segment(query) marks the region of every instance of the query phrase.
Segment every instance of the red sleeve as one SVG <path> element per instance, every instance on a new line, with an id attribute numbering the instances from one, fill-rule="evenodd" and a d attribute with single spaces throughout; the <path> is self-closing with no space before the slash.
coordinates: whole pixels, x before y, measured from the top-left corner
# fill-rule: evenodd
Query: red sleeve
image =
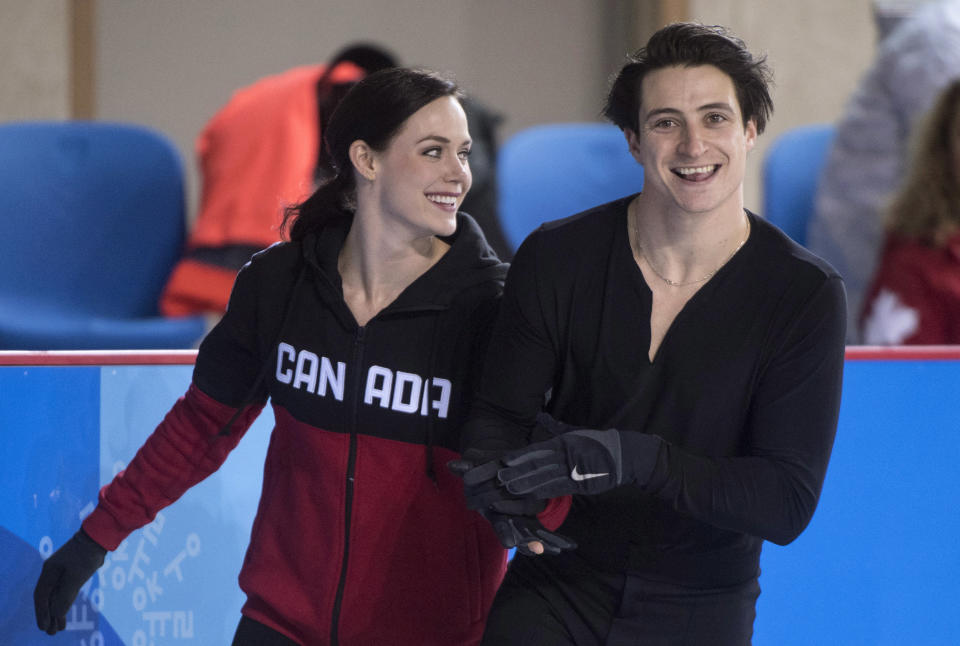
<path id="1" fill-rule="evenodd" d="M 185 395 L 179 399 L 125 469 L 100 491 L 98 507 L 83 521 L 83 530 L 105 549 L 113 550 L 133 531 L 153 521 L 157 512 L 175 501 L 190 488 L 218 469 L 263 408 L 263 403 L 247 406 L 233 424 L 229 435 L 219 435 L 219 431 L 237 410 L 219 403 L 191 384 Z"/>

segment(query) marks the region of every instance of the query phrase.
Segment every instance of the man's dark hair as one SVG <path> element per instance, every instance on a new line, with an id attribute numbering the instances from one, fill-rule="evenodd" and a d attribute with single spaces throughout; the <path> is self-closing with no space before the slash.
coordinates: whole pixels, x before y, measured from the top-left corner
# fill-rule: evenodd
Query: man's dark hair
<path id="1" fill-rule="evenodd" d="M 639 111 L 642 100 L 642 81 L 646 74 L 657 69 L 673 66 L 693 67 L 703 65 L 715 66 L 729 76 L 733 83 L 745 126 L 750 119 L 754 119 L 758 134 L 763 133 L 767 120 L 774 110 L 769 90 L 772 74 L 765 57 L 755 58 L 747 49 L 744 42 L 720 26 L 707 26 L 696 23 L 674 23 L 662 28 L 652 35 L 645 47 L 628 57 L 628 62 L 621 68 L 612 85 L 603 110 L 603 115 L 623 130 L 629 129 L 639 134 Z"/>

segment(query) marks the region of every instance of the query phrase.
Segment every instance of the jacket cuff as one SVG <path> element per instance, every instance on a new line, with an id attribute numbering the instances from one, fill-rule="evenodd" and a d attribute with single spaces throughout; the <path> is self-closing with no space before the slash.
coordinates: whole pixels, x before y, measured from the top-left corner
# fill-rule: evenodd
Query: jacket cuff
<path id="1" fill-rule="evenodd" d="M 620 436 L 622 456 L 621 456 L 627 477 L 624 484 L 631 483 L 645 488 L 659 480 L 657 475 L 658 457 L 664 442 L 659 436 L 640 432 L 626 431 L 620 431 Z"/>
<path id="2" fill-rule="evenodd" d="M 82 521 L 81 528 L 92 540 L 108 551 L 115 550 L 130 532 L 126 528 L 122 528 L 108 512 L 99 506 Z"/>

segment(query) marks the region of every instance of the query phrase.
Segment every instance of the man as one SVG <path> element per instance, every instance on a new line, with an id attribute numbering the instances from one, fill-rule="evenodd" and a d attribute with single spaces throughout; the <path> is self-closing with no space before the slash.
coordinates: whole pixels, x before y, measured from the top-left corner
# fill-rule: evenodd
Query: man
<path id="1" fill-rule="evenodd" d="M 644 192 L 541 227 L 520 247 L 509 274 L 501 312 L 490 343 L 480 396 L 464 432 L 465 457 L 475 466 L 464 473 L 468 503 L 489 517 L 539 501 L 573 494 L 572 507 L 558 531 L 578 544 L 577 549 L 547 549 L 528 539 L 497 595 L 484 638 L 484 644 L 747 644 L 751 640 L 762 542 L 790 543 L 806 527 L 817 503 L 834 438 L 839 410 L 845 327 L 844 289 L 835 271 L 760 218 L 744 210 L 741 193 L 745 162 L 772 109 L 766 65 L 722 28 L 680 23 L 660 29 L 620 72 L 608 96 L 605 114 L 624 131 L 628 147 L 645 172 Z"/>

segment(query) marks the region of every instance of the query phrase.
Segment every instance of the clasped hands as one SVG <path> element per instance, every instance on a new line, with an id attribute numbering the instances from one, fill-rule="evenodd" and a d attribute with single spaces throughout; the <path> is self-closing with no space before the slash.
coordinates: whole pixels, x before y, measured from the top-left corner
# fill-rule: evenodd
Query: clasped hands
<path id="1" fill-rule="evenodd" d="M 544 528 L 535 515 L 545 508 L 547 499 L 570 494 L 594 495 L 617 487 L 632 479 L 624 471 L 620 432 L 614 429 L 600 431 L 575 428 L 542 413 L 537 417 L 538 424 L 556 437 L 505 453 L 468 449 L 459 460 L 451 461 L 448 465 L 452 472 L 463 478 L 468 508 L 476 510 L 489 520 L 505 548 L 515 547 L 526 555 L 541 553 L 554 554 L 575 548 L 576 544 L 568 538 Z"/>

